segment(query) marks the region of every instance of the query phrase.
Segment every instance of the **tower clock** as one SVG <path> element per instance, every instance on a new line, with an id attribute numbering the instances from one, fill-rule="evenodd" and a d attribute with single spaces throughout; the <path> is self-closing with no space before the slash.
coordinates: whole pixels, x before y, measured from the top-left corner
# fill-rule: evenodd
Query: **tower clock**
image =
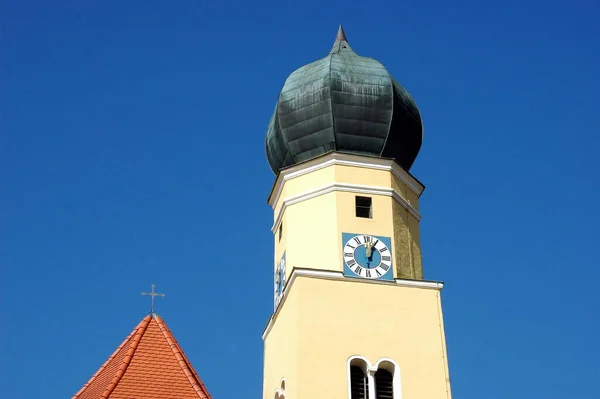
<path id="1" fill-rule="evenodd" d="M 350 277 L 384 280 L 393 280 L 393 276 L 391 244 L 391 239 L 387 237 L 364 234 L 342 233 L 342 241 L 343 261 L 344 275 Z"/>

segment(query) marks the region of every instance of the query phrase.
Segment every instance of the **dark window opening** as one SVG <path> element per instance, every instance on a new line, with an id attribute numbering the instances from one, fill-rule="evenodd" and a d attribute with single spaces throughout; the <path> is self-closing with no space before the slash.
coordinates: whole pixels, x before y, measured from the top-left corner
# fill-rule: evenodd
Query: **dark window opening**
<path id="1" fill-rule="evenodd" d="M 356 217 L 367 218 L 372 218 L 372 198 L 368 197 L 364 197 L 356 196 Z"/>
<path id="2" fill-rule="evenodd" d="M 278 240 L 281 241 L 283 229 L 283 222 L 281 222 L 279 227 L 278 234 Z"/>
<path id="3" fill-rule="evenodd" d="M 357 366 L 350 366 L 351 392 L 351 399 L 369 399 L 368 382 L 367 377 L 361 368 Z"/>
<path id="4" fill-rule="evenodd" d="M 393 378 L 392 374 L 388 371 L 384 369 L 378 369 L 374 376 L 375 378 L 375 387 L 376 399 L 393 399 Z"/>

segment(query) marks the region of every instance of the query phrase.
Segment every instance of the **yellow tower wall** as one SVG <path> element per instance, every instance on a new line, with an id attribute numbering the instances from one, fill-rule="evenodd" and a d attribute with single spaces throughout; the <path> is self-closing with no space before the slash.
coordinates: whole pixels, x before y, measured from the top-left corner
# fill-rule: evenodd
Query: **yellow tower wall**
<path id="1" fill-rule="evenodd" d="M 319 397 L 348 399 L 348 361 L 351 356 L 361 356 L 374 365 L 382 358 L 391 359 L 399 366 L 399 389 L 394 398 L 449 399 L 450 391 L 440 296 L 441 283 L 423 281 L 419 226 L 420 218 L 418 200 L 424 188 L 421 183 L 391 160 L 334 153 L 285 169 L 278 176 L 268 201 L 274 211 L 274 270 L 284 252 L 286 256 L 286 282 L 282 300 L 271 317 L 263 335 L 265 347 L 263 399 L 273 399 L 285 378 L 285 399 L 299 399 Z M 391 237 L 394 281 L 377 281 L 343 276 L 342 232 Z M 356 217 L 355 196 L 363 196 L 372 198 L 372 218 Z"/>
<path id="2" fill-rule="evenodd" d="M 317 397 L 348 399 L 348 358 L 358 355 L 365 358 L 373 365 L 381 358 L 393 359 L 399 366 L 400 393 L 395 393 L 395 398 L 437 399 L 451 398 L 439 286 L 431 282 L 429 288 L 406 286 L 396 283 L 366 283 L 360 280 L 344 278 L 339 272 L 328 276 L 294 275 L 284 301 L 265 331 L 265 366 L 263 399 L 273 399 L 282 378 L 286 380 L 286 399 L 311 399 Z"/>

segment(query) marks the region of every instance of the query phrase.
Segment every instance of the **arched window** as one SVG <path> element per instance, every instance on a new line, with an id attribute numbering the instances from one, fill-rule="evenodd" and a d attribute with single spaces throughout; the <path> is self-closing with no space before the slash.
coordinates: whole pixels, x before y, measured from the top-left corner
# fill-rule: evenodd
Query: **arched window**
<path id="1" fill-rule="evenodd" d="M 356 365 L 350 365 L 350 379 L 351 399 L 369 399 L 369 388 L 368 379 L 366 374 L 360 366 Z"/>
<path id="2" fill-rule="evenodd" d="M 348 371 L 348 399 L 402 399 L 402 393 L 400 377 L 400 370 L 398 364 L 393 360 L 389 358 L 381 358 L 373 365 L 365 358 L 358 355 L 350 357 L 347 362 Z"/>
<path id="3" fill-rule="evenodd" d="M 375 399 L 393 399 L 393 376 L 391 372 L 385 369 L 381 368 L 376 371 L 374 375 L 375 383 Z"/>
<path id="4" fill-rule="evenodd" d="M 276 389 L 275 396 L 274 394 L 274 399 L 285 399 L 285 378 L 282 378 L 280 385 L 280 387 Z"/>

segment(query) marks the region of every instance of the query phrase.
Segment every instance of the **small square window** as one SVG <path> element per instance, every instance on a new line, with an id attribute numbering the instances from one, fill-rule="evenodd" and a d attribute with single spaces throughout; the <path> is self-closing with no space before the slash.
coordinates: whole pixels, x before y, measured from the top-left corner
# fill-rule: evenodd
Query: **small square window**
<path id="1" fill-rule="evenodd" d="M 356 196 L 356 217 L 367 218 L 372 218 L 372 198 L 366 197 Z"/>
<path id="2" fill-rule="evenodd" d="M 279 228 L 278 233 L 278 237 L 279 241 L 281 241 L 283 230 L 283 222 L 281 222 Z"/>

